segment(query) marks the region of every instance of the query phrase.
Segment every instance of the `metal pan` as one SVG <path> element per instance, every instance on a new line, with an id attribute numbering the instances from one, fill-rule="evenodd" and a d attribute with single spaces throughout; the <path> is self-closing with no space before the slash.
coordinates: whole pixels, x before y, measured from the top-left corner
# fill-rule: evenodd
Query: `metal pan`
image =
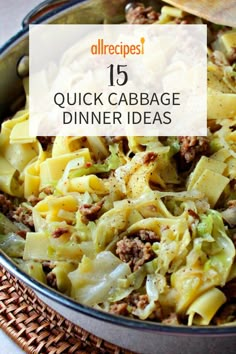
<path id="1" fill-rule="evenodd" d="M 220 354 L 224 353 L 231 354 L 235 353 L 236 341 L 236 326 L 206 327 L 169 326 L 152 322 L 129 319 L 121 316 L 117 316 L 96 310 L 80 304 L 31 278 L 19 269 L 2 251 L 0 257 L 1 264 L 15 276 L 33 289 L 42 300 L 70 320 L 98 336 L 115 344 L 139 353 L 148 354 L 181 354 L 185 353 L 190 354 Z M 0 116 L 1 120 L 13 114 L 24 100 L 22 83 L 20 75 L 24 70 L 22 62 L 22 57 L 26 61 L 29 54 L 28 45 L 28 29 L 29 23 L 119 23 L 124 21 L 124 9 L 127 1 L 92 0 L 84 1 L 50 0 L 43 3 L 24 18 L 23 23 L 23 28 L 0 49 Z M 17 69 L 19 61 L 21 61 L 21 72 Z M 158 2 L 154 2 L 158 7 Z"/>

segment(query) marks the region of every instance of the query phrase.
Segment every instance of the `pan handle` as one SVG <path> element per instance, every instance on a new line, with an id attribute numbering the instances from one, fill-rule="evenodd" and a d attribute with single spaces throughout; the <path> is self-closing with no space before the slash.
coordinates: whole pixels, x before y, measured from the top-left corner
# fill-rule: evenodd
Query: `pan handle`
<path id="1" fill-rule="evenodd" d="M 47 14 L 55 11 L 59 8 L 62 7 L 67 4 L 70 3 L 80 2 L 81 1 L 61 0 L 45 0 L 39 4 L 34 8 L 23 18 L 22 22 L 22 26 L 23 28 L 28 27 L 29 24 L 34 23 L 34 22 L 42 17 Z"/>

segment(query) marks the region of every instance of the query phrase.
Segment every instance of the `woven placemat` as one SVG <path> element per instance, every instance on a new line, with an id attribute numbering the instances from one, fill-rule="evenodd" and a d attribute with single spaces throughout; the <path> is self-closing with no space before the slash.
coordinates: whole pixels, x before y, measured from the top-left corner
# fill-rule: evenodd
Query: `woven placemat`
<path id="1" fill-rule="evenodd" d="M 0 265 L 0 326 L 26 353 L 41 354 L 83 354 L 88 353 L 97 354 L 99 353 L 132 354 L 131 352 L 118 347 L 99 338 L 67 320 L 41 301 L 32 290 L 28 288 L 25 284 L 18 280 Z"/>

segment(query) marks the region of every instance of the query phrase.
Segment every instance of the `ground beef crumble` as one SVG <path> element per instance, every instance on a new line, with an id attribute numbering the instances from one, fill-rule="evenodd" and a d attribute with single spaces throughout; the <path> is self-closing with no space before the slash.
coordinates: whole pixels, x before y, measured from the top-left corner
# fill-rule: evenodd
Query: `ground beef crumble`
<path id="1" fill-rule="evenodd" d="M 54 187 L 52 186 L 47 186 L 40 190 L 40 193 L 43 193 L 48 196 L 49 195 L 53 194 L 54 192 Z"/>
<path id="2" fill-rule="evenodd" d="M 194 137 L 186 136 L 180 136 L 178 138 L 180 145 L 180 155 L 183 160 L 187 163 L 189 163 L 196 159 L 198 156 L 207 155 L 209 154 L 209 147 L 210 149 L 209 143 L 209 139 L 206 137 L 202 137 L 192 136 Z"/>
<path id="3" fill-rule="evenodd" d="M 135 271 L 146 262 L 153 259 L 155 257 L 155 253 L 153 251 L 151 247 L 151 243 L 149 242 L 143 243 L 137 236 L 133 239 L 128 238 L 125 236 L 122 240 L 118 241 L 117 244 L 116 253 L 121 260 L 126 263 L 128 263 L 133 272 L 134 271 Z"/>
<path id="4" fill-rule="evenodd" d="M 20 228 L 17 232 L 17 234 L 23 238 L 27 237 L 26 236 L 27 231 L 32 230 L 34 229 L 34 225 L 33 221 L 32 212 L 30 208 L 28 208 L 21 204 L 18 205 L 19 201 L 15 202 L 13 198 L 4 194 L 0 193 L 0 212 L 2 213 L 8 218 L 12 221 L 15 222 L 15 221 L 25 225 L 28 228 L 22 229 Z"/>
<path id="5" fill-rule="evenodd" d="M 142 3 L 138 3 L 134 2 L 126 6 L 126 21 L 131 24 L 151 24 L 158 20 L 160 14 L 158 13 L 150 6 L 146 8 L 145 7 Z"/>
<path id="6" fill-rule="evenodd" d="M 145 309 L 145 308 L 149 303 L 147 294 L 139 294 L 138 292 L 134 291 L 128 296 L 124 299 L 118 301 L 110 306 L 109 312 L 114 313 L 112 314 L 122 315 L 126 316 L 132 314 L 135 316 L 134 312 L 138 309 Z M 156 305 L 156 307 L 150 316 L 149 319 L 155 320 L 162 321 L 163 317 L 163 315 L 161 307 L 159 302 L 157 300 Z"/>
<path id="7" fill-rule="evenodd" d="M 146 294 L 140 294 L 136 292 L 134 292 L 124 299 L 119 301 L 116 303 L 111 305 L 110 309 L 110 313 L 121 314 L 121 312 L 126 315 L 129 313 L 131 313 L 137 309 L 143 309 L 149 304 L 148 297 Z"/>
<path id="8" fill-rule="evenodd" d="M 152 249 L 152 243 L 158 240 L 159 238 L 153 231 L 147 230 L 141 230 L 133 235 L 126 236 L 121 240 L 117 242 L 116 253 L 123 262 L 128 263 L 132 270 L 135 271 L 141 266 L 148 261 L 152 260 L 156 256 Z"/>
<path id="9" fill-rule="evenodd" d="M 93 221 L 97 219 L 99 215 L 99 213 L 104 203 L 104 201 L 100 201 L 94 204 L 84 204 L 79 207 L 79 210 L 82 216 L 81 218 L 82 222 L 86 224 L 90 221 Z"/>
<path id="10" fill-rule="evenodd" d="M 55 229 L 52 233 L 52 237 L 54 238 L 58 238 L 64 234 L 68 234 L 69 232 L 69 228 L 67 227 L 59 227 Z"/>
<path id="11" fill-rule="evenodd" d="M 160 240 L 160 238 L 154 231 L 148 230 L 142 229 L 144 230 L 140 230 L 134 234 L 141 239 L 143 241 L 152 243 Z"/>
<path id="12" fill-rule="evenodd" d="M 215 119 L 208 119 L 208 127 L 211 133 L 214 133 L 221 129 L 223 127 L 218 123 L 217 123 Z"/>
<path id="13" fill-rule="evenodd" d="M 42 200 L 42 198 L 37 197 L 33 195 L 32 195 L 28 198 L 28 202 L 33 206 L 34 206 Z"/>
<path id="14" fill-rule="evenodd" d="M 125 316 L 129 315 L 129 312 L 127 308 L 128 307 L 128 303 L 126 302 L 122 302 L 120 303 L 115 303 L 111 305 L 109 312 L 113 313 L 113 314 Z"/>
<path id="15" fill-rule="evenodd" d="M 43 197 L 32 195 L 27 199 L 29 203 L 33 206 L 37 205 L 39 202 L 43 200 Z M 43 193 L 48 196 L 49 195 L 53 194 L 54 190 L 54 188 L 52 186 L 48 186 L 44 188 L 39 192 L 42 193 Z"/>
<path id="16" fill-rule="evenodd" d="M 33 229 L 34 226 L 32 213 L 31 209 L 28 208 L 22 205 L 20 205 L 12 212 L 11 217 L 14 220 L 23 224 L 31 229 Z"/>

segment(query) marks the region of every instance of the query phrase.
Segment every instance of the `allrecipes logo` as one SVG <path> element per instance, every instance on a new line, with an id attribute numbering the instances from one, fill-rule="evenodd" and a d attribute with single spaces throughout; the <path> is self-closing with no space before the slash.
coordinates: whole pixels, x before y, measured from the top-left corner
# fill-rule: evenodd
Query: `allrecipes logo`
<path id="1" fill-rule="evenodd" d="M 92 44 L 90 50 L 91 50 L 91 54 L 96 55 L 120 55 L 124 57 L 124 58 L 128 55 L 143 55 L 144 53 L 144 48 L 145 38 L 141 36 L 140 40 L 140 44 L 123 44 L 123 41 L 118 44 L 106 44 L 104 43 L 104 39 L 98 39 L 97 44 Z"/>

